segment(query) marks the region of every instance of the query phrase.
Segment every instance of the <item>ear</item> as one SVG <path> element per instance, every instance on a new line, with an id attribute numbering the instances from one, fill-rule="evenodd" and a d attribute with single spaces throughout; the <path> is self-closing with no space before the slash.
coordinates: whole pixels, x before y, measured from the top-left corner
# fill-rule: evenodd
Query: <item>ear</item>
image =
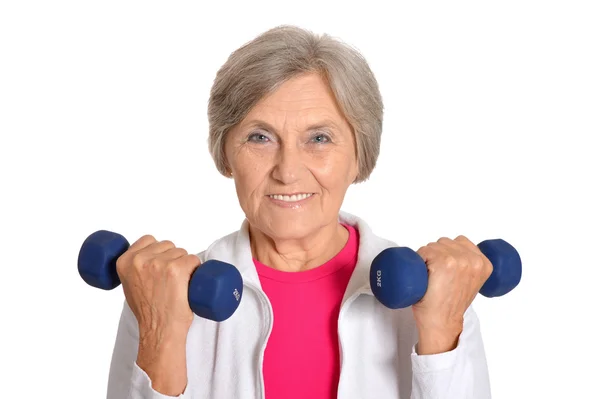
<path id="1" fill-rule="evenodd" d="M 352 179 L 352 183 L 355 183 L 358 178 L 360 170 L 358 160 L 356 160 L 354 170 L 353 172 L 354 178 Z"/>
<path id="2" fill-rule="evenodd" d="M 226 157 L 226 154 L 222 154 L 224 155 L 224 173 L 226 177 L 231 177 L 233 174 L 231 166 Z"/>

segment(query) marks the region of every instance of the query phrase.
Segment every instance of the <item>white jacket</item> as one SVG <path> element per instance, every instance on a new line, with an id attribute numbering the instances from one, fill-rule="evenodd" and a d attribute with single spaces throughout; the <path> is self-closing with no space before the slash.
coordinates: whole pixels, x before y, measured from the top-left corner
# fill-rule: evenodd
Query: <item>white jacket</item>
<path id="1" fill-rule="evenodd" d="M 436 398 L 469 399 L 485 399 L 491 397 L 488 372 L 478 318 L 471 307 L 465 312 L 463 329 L 456 350 L 434 355 L 416 355 L 415 348 L 418 336 L 411 308 L 391 310 L 379 303 L 370 289 L 369 274 L 371 262 L 383 249 L 397 245 L 374 234 L 362 219 L 342 211 L 338 220 L 357 227 L 360 237 L 357 265 L 345 293 L 338 320 L 338 331 L 341 359 L 341 370 L 338 388 L 338 399 L 432 399 Z M 269 300 L 262 289 L 252 258 L 248 229 L 248 220 L 244 220 L 240 230 L 219 239 L 198 255 L 203 262 L 209 259 L 215 259 L 234 264 L 242 274 L 244 285 L 241 303 L 232 317 L 219 323 L 195 316 L 188 334 L 186 351 L 188 384 L 180 398 L 256 399 L 264 398 L 262 367 L 264 352 L 273 323 L 273 315 Z M 148 376 L 136 363 L 138 344 L 138 326 L 134 315 L 125 301 L 119 325 L 110 369 L 107 399 L 160 399 L 170 398 L 153 390 Z"/>

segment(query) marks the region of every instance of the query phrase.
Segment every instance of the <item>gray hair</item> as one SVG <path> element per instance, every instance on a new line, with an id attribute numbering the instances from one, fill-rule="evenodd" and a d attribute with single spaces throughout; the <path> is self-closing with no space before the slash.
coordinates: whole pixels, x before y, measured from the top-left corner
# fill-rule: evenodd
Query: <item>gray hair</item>
<path id="1" fill-rule="evenodd" d="M 329 85 L 342 112 L 353 129 L 356 143 L 356 153 L 359 172 L 354 184 L 367 180 L 376 164 L 380 149 L 383 114 L 383 104 L 377 82 L 367 62 L 358 50 L 327 34 L 318 35 L 308 30 L 289 25 L 280 25 L 265 32 L 232 53 L 217 73 L 211 90 L 208 105 L 209 137 L 208 142 L 209 150 L 217 168 L 221 174 L 228 177 L 228 165 L 225 153 L 225 143 L 227 132 L 241 121 L 264 96 L 274 91 L 287 80 L 303 73 L 315 72 L 320 74 Z"/>

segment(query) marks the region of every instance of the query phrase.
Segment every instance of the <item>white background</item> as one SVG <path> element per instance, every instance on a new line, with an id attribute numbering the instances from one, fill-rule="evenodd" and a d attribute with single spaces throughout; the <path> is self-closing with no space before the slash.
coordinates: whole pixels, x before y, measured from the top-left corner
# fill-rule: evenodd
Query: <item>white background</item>
<path id="1" fill-rule="evenodd" d="M 186 2 L 70 1 L 4 1 L 0 7 L 0 140 L 2 270 L 0 347 L 1 397 L 105 398 L 108 370 L 123 298 L 121 287 L 106 293 L 83 284 L 75 266 L 81 242 L 92 232 L 104 228 L 122 233 L 132 242 L 147 233 L 198 253 L 219 237 L 238 229 L 243 219 L 232 181 L 218 175 L 207 150 L 207 101 L 214 74 L 233 50 L 271 27 L 287 23 L 334 35 L 360 49 L 377 76 L 386 106 L 380 162 L 368 182 L 350 188 L 342 209 L 363 217 L 379 235 L 415 249 L 443 236 L 465 235 L 476 243 L 489 238 L 504 238 L 519 250 L 524 266 L 521 285 L 504 298 L 489 299 L 479 296 L 474 303 L 482 324 L 494 398 L 598 397 L 599 317 L 598 279 L 599 257 L 600 12 L 595 2 L 545 1 L 462 2 L 403 4 L 373 1 L 359 3 L 322 1 L 288 2 Z"/>

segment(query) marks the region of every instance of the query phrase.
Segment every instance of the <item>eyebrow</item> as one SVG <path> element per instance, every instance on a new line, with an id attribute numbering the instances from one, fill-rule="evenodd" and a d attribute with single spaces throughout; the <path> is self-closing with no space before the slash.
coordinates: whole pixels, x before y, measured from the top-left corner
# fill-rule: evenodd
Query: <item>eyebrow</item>
<path id="1" fill-rule="evenodd" d="M 327 128 L 335 130 L 339 130 L 339 126 L 333 121 L 329 119 L 324 119 L 320 121 L 307 126 L 306 130 L 319 130 L 317 129 Z M 260 128 L 274 132 L 278 131 L 273 126 L 266 122 L 262 120 L 257 119 L 253 119 L 245 123 L 246 127 L 256 128 Z"/>

